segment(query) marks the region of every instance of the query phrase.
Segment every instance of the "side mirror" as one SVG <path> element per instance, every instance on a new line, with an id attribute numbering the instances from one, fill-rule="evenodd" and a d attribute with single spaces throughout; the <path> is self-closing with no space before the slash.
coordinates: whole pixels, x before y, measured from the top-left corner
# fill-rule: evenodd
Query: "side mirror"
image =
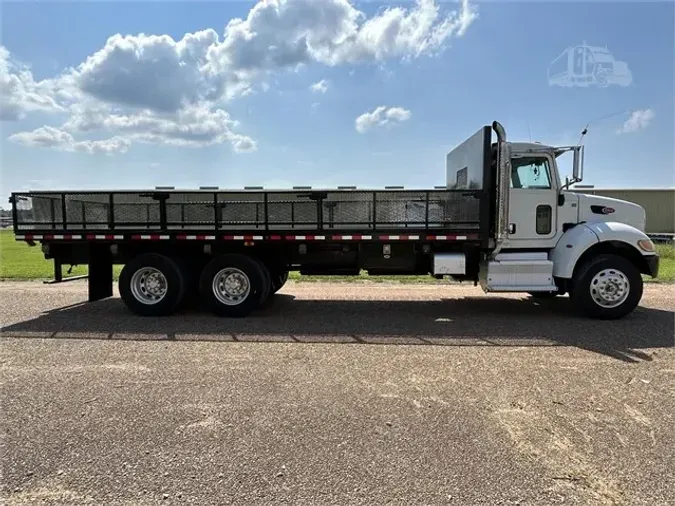
<path id="1" fill-rule="evenodd" d="M 584 158 L 583 160 L 584 150 L 584 146 L 578 146 L 574 149 L 573 162 L 573 179 L 575 182 L 579 182 L 583 180 L 583 166 Z"/>

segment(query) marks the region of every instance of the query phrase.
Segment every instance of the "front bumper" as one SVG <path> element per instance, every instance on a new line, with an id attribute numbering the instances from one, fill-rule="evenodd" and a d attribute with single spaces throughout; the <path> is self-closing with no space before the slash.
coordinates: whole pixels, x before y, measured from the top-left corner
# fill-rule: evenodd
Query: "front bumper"
<path id="1" fill-rule="evenodd" d="M 646 256 L 644 257 L 646 261 L 648 269 L 648 273 L 652 278 L 656 278 L 658 275 L 660 259 L 659 255 L 655 254 L 655 255 Z"/>

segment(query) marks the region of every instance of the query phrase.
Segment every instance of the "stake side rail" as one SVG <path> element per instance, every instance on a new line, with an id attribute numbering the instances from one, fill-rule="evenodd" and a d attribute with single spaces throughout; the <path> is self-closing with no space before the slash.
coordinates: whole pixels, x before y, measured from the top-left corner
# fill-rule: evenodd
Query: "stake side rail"
<path id="1" fill-rule="evenodd" d="M 481 220 L 481 211 L 490 195 L 484 190 L 435 190 L 355 190 L 199 191 L 195 190 L 141 191 L 24 192 L 12 194 L 14 232 L 18 240 L 85 241 L 168 240 L 236 241 L 429 240 L 486 240 L 491 224 Z"/>

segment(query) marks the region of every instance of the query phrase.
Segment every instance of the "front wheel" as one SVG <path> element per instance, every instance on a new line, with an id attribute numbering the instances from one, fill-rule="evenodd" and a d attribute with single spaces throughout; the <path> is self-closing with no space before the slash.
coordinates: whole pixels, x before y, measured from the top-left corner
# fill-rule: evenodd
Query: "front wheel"
<path id="1" fill-rule="evenodd" d="M 595 318 L 608 320 L 621 318 L 633 311 L 640 301 L 643 291 L 643 282 L 640 272 L 631 262 L 622 257 L 614 255 L 602 255 L 590 260 L 580 268 L 575 276 L 573 284 L 574 288 L 571 297 L 578 309 L 585 315 Z"/>

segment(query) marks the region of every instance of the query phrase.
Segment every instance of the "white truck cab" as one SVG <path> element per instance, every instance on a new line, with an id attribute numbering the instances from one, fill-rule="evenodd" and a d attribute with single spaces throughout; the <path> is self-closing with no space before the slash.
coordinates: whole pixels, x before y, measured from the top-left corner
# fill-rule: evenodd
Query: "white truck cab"
<path id="1" fill-rule="evenodd" d="M 536 143 L 506 142 L 504 128 L 496 121 L 492 126 L 499 140 L 493 146 L 493 163 L 497 180 L 497 213 L 494 249 L 481 266 L 481 285 L 486 292 L 528 292 L 535 296 L 552 296 L 568 293 L 587 315 L 603 318 L 617 318 L 626 315 L 636 307 L 642 295 L 643 283 L 641 274 L 657 277 L 659 260 L 653 243 L 645 233 L 645 211 L 641 206 L 627 201 L 567 191 L 570 185 L 583 179 L 583 146 L 549 146 Z M 562 184 L 556 159 L 568 152 L 573 152 L 573 180 Z"/>

